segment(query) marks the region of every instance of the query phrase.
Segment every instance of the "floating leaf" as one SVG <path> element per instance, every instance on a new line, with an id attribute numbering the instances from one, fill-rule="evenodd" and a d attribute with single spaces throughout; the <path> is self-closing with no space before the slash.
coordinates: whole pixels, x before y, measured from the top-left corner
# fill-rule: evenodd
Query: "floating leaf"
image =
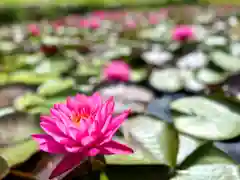
<path id="1" fill-rule="evenodd" d="M 147 70 L 145 69 L 134 69 L 131 71 L 131 75 L 130 79 L 134 82 L 138 82 L 146 78 L 147 76 Z"/>
<path id="2" fill-rule="evenodd" d="M 211 165 L 197 165 L 189 168 L 185 170 L 182 170 L 178 171 L 176 177 L 175 177 L 170 180 L 205 180 L 203 179 L 210 180 L 239 180 L 240 178 L 239 167 L 235 165 L 221 164 L 213 164 Z"/>
<path id="3" fill-rule="evenodd" d="M 231 72 L 235 72 L 240 70 L 240 58 L 236 58 L 236 57 L 230 55 L 223 52 L 217 51 L 210 53 L 213 62 L 218 66 L 227 71 Z"/>
<path id="4" fill-rule="evenodd" d="M 204 90 L 205 86 L 205 85 L 196 79 L 195 74 L 194 72 L 190 70 L 191 71 L 187 70 L 181 70 L 181 74 L 184 82 L 185 88 L 187 90 L 193 92 L 198 92 Z"/>
<path id="5" fill-rule="evenodd" d="M 48 59 L 44 60 L 36 67 L 34 71 L 39 74 L 44 75 L 42 74 L 47 74 L 58 75 L 62 73 L 67 72 L 72 65 L 72 61 L 70 59 L 66 60 L 66 59 L 61 60 L 53 59 Z"/>
<path id="6" fill-rule="evenodd" d="M 208 36 L 210 37 L 206 38 L 205 43 L 206 45 L 211 46 L 225 46 L 227 43 L 227 39 L 225 37 L 221 36 Z"/>
<path id="7" fill-rule="evenodd" d="M 115 98 L 115 112 L 118 113 L 125 109 L 131 108 L 133 112 L 143 112 L 145 108 L 145 104 L 149 102 L 154 96 L 153 92 L 146 88 L 140 86 L 134 85 L 130 85 L 118 84 L 116 85 L 110 85 L 99 89 L 98 92 L 106 99 L 112 96 Z"/>
<path id="8" fill-rule="evenodd" d="M 26 110 L 31 107 L 40 105 L 44 104 L 45 99 L 42 97 L 36 94 L 31 93 L 27 93 L 22 96 L 18 97 L 19 98 L 15 99 L 14 103 L 14 107 L 18 110 Z"/>
<path id="9" fill-rule="evenodd" d="M 222 103 L 218 102 L 202 97 L 196 96 L 198 97 L 191 97 L 183 98 L 175 101 L 171 104 L 171 108 L 187 115 L 182 115 L 174 118 L 174 123 L 177 129 L 182 132 L 198 137 L 206 139 L 215 140 L 229 139 L 240 135 L 240 115 L 232 110 L 231 108 Z"/>
<path id="10" fill-rule="evenodd" d="M 48 80 L 49 79 L 57 78 L 56 77 L 56 75 L 41 74 L 28 71 L 16 71 L 18 72 L 11 73 L 9 77 L 9 82 L 13 83 L 17 83 L 32 84 L 40 84 Z"/>
<path id="11" fill-rule="evenodd" d="M 204 83 L 205 84 L 216 84 L 220 83 L 226 79 L 226 75 L 222 73 L 220 73 L 211 69 L 207 68 L 202 68 L 204 69 L 200 69 L 197 73 L 196 76 L 199 81 Z"/>
<path id="12" fill-rule="evenodd" d="M 0 134 L 0 145 L 5 146 L 10 144 L 14 144 L 24 140 L 28 139 L 32 133 L 42 132 L 41 131 L 39 126 L 36 122 L 34 116 L 29 115 L 25 113 L 15 112 L 11 112 L 11 111 L 7 114 L 5 113 L 4 115 L 0 117 L 0 129 L 1 127 Z"/>
<path id="13" fill-rule="evenodd" d="M 8 78 L 8 74 L 3 72 L 0 72 L 0 85 L 3 85 L 7 83 Z"/>
<path id="14" fill-rule="evenodd" d="M 181 80 L 181 75 L 179 70 L 174 68 L 169 68 L 161 70 L 157 69 L 154 69 L 151 75 L 149 80 L 151 85 L 155 88 L 161 91 L 174 92 L 175 92 L 182 89 L 183 85 L 182 78 Z"/>
<path id="15" fill-rule="evenodd" d="M 5 86 L 1 87 L 0 92 L 0 107 L 4 107 L 13 105 L 13 103 L 15 99 L 16 98 L 27 92 L 31 92 L 31 89 L 27 87 L 19 85 L 8 85 L 10 86 Z"/>
<path id="16" fill-rule="evenodd" d="M 116 140 L 121 143 L 126 144 L 126 143 L 134 149 L 134 153 L 133 154 L 125 155 L 115 155 L 107 156 L 105 157 L 107 164 L 112 165 L 139 165 L 156 164 L 162 164 L 159 161 L 151 157 L 146 155 L 142 150 L 136 147 L 135 147 L 129 143 L 128 143 L 122 139 L 117 138 Z"/>
<path id="17" fill-rule="evenodd" d="M 177 164 L 179 165 L 189 156 L 201 146 L 205 143 L 205 141 L 189 136 L 182 134 L 180 134 L 179 137 L 179 149 L 177 159 Z"/>
<path id="18" fill-rule="evenodd" d="M 47 81 L 38 87 L 37 92 L 42 96 L 51 96 L 61 92 L 65 90 L 69 89 L 73 87 L 75 83 L 73 79 L 69 78 L 65 79 L 55 79 L 51 80 L 51 79 Z"/>
<path id="19" fill-rule="evenodd" d="M 0 179 L 2 179 L 8 174 L 10 169 L 9 168 L 8 164 L 5 159 L 0 156 Z"/>
<path id="20" fill-rule="evenodd" d="M 177 65 L 179 68 L 188 69 L 195 69 L 200 68 L 205 66 L 208 62 L 207 56 L 202 52 L 200 51 L 195 51 L 197 52 L 193 52 L 184 56 L 179 59 L 178 60 Z"/>
<path id="21" fill-rule="evenodd" d="M 24 162 L 29 159 L 32 155 L 38 151 L 38 146 L 36 142 L 32 140 L 29 140 L 25 142 L 11 147 L 1 148 L 0 149 L 0 156 L 4 158 L 7 162 L 9 167 L 11 167 Z"/>
<path id="22" fill-rule="evenodd" d="M 130 119 L 124 124 L 123 129 L 124 132 L 131 142 L 137 146 L 135 147 L 142 149 L 145 153 L 145 155 L 160 161 L 163 164 L 169 165 L 169 166 L 173 167 L 177 164 L 178 138 L 178 133 L 174 130 L 172 126 L 157 119 L 150 116 L 140 115 Z"/>

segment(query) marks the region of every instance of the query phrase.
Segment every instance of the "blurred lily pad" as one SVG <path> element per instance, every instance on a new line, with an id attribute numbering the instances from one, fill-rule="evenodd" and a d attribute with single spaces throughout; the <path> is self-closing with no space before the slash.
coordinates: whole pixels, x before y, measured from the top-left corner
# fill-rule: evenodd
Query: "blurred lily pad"
<path id="1" fill-rule="evenodd" d="M 152 73 L 149 78 L 149 81 L 152 86 L 158 90 L 162 91 L 171 92 L 175 92 L 182 89 L 184 84 L 184 83 L 182 80 L 181 75 L 179 70 L 174 68 L 167 68 L 165 69 L 154 69 Z"/>
<path id="2" fill-rule="evenodd" d="M 36 73 L 29 71 L 16 71 L 18 72 L 11 73 L 9 77 L 9 82 L 12 83 L 21 83 L 33 85 L 37 85 L 42 83 L 50 79 L 56 78 L 57 77 L 56 75 L 42 74 Z"/>
<path id="3" fill-rule="evenodd" d="M 3 85 L 7 83 L 8 78 L 8 74 L 3 72 L 0 72 L 0 85 Z"/>
<path id="4" fill-rule="evenodd" d="M 37 106 L 44 104 L 45 100 L 44 98 L 36 94 L 32 93 L 27 93 L 21 96 L 16 99 L 15 99 L 14 103 L 14 107 L 18 110 L 23 111 L 21 110 L 26 110 L 32 107 Z"/>
<path id="5" fill-rule="evenodd" d="M 0 90 L 0 107 L 12 106 L 14 102 L 15 98 L 17 98 L 17 97 L 22 95 L 27 92 L 31 92 L 32 90 L 26 86 L 18 85 L 14 84 L 16 85 L 12 85 L 2 86 Z"/>
<path id="6" fill-rule="evenodd" d="M 206 45 L 211 46 L 225 46 L 227 43 L 227 39 L 225 37 L 221 36 L 208 36 L 210 37 L 206 38 L 205 43 Z"/>
<path id="7" fill-rule="evenodd" d="M 147 88 L 135 85 L 131 85 L 119 84 L 116 85 L 112 84 L 114 85 L 109 85 L 99 89 L 99 93 L 106 99 L 112 96 L 115 98 L 115 104 L 116 102 L 115 111 L 116 113 L 121 112 L 125 109 L 132 109 L 133 112 L 143 112 L 145 108 L 145 104 L 149 102 L 154 96 L 153 92 Z"/>
<path id="8" fill-rule="evenodd" d="M 73 88 L 73 87 L 75 83 L 73 79 L 71 78 L 68 78 L 64 79 L 58 79 L 48 80 L 39 86 L 37 90 L 37 93 L 42 96 L 51 96 L 68 89 Z"/>
<path id="9" fill-rule="evenodd" d="M 36 121 L 35 117 L 27 114 L 28 113 L 13 112 L 7 113 L 9 114 L 5 114 L 0 117 L 1 130 L 0 131 L 0 142 L 1 140 L 0 146 L 7 146 L 19 143 L 25 141 L 25 140 L 30 138 L 30 135 L 34 133 L 41 132 L 39 125 Z"/>
<path id="10" fill-rule="evenodd" d="M 190 97 L 184 98 L 174 101 L 171 105 L 172 109 L 184 114 L 180 116 L 174 118 L 174 123 L 177 129 L 182 132 L 198 137 L 211 140 L 217 140 L 230 139 L 240 135 L 240 120 L 239 122 L 240 115 L 232 109 L 226 105 L 222 103 L 211 100 L 204 97 L 196 96 L 198 97 Z"/>
<path id="11" fill-rule="evenodd" d="M 72 65 L 73 64 L 71 60 L 70 59 L 66 60 L 66 59 L 61 60 L 55 59 L 45 59 L 37 66 L 36 67 L 34 71 L 35 72 L 39 74 L 45 74 L 58 75 L 62 73 L 67 72 Z"/>
<path id="12" fill-rule="evenodd" d="M 4 158 L 0 157 L 0 179 L 2 179 L 7 175 L 9 171 L 9 167 L 7 162 Z"/>
<path id="13" fill-rule="evenodd" d="M 134 69 L 131 71 L 131 75 L 130 79 L 134 82 L 138 82 L 145 79 L 147 76 L 147 70 L 143 68 L 141 69 Z"/>
<path id="14" fill-rule="evenodd" d="M 222 73 L 220 73 L 211 69 L 207 68 L 202 68 L 204 69 L 200 69 L 197 73 L 196 76 L 199 81 L 204 83 L 205 84 L 217 84 L 222 82 L 226 79 L 226 75 Z"/>
<path id="15" fill-rule="evenodd" d="M 146 156 L 149 156 L 159 161 L 163 164 L 168 165 L 171 167 L 175 166 L 177 162 L 178 142 L 178 134 L 171 125 L 150 116 L 140 115 L 135 117 L 131 118 L 125 123 L 123 127 L 123 131 L 128 140 L 137 147 L 143 150 Z"/>
<path id="16" fill-rule="evenodd" d="M 227 54 L 223 52 L 219 51 L 215 51 L 210 54 L 213 62 L 218 66 L 227 71 L 231 72 L 235 72 L 240 70 L 240 58 L 235 57 L 229 54 Z"/>
<path id="17" fill-rule="evenodd" d="M 177 176 L 176 176 L 170 180 L 201 180 L 205 179 L 218 180 L 239 180 L 240 178 L 239 167 L 235 165 L 221 164 L 214 164 L 210 165 L 199 165 L 193 166 L 185 170 L 181 170 L 177 172 Z"/>

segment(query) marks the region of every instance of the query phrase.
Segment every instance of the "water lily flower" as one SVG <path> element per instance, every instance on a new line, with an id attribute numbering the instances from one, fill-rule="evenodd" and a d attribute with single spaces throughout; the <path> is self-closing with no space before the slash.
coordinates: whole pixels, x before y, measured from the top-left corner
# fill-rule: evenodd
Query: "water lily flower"
<path id="1" fill-rule="evenodd" d="M 40 31 L 39 27 L 35 24 L 29 24 L 27 28 L 29 33 L 33 36 L 39 36 L 40 35 Z"/>
<path id="2" fill-rule="evenodd" d="M 104 78 L 111 81 L 112 80 L 128 81 L 130 77 L 130 68 L 128 64 L 123 61 L 119 60 L 115 60 L 113 61 L 105 67 L 103 74 L 104 74 Z"/>
<path id="3" fill-rule="evenodd" d="M 40 126 L 47 134 L 35 134 L 31 136 L 38 142 L 42 151 L 54 154 L 64 154 L 63 158 L 50 175 L 50 179 L 58 176 L 69 170 L 70 170 L 78 166 L 82 160 L 99 155 L 128 154 L 133 153 L 133 150 L 129 147 L 113 140 L 112 138 L 120 126 L 130 113 L 130 110 L 126 110 L 122 114 L 115 116 L 113 115 L 114 109 L 114 101 L 112 97 L 105 101 L 103 101 L 101 97 L 97 92 L 91 96 L 87 96 L 82 94 L 78 94 L 73 97 L 68 97 L 65 103 L 57 103 L 51 108 L 49 116 L 41 116 Z"/>
<path id="4" fill-rule="evenodd" d="M 172 39 L 176 41 L 180 41 L 180 42 L 191 39 L 192 37 L 193 39 L 193 30 L 190 26 L 184 25 L 180 25 L 178 26 L 173 30 Z"/>

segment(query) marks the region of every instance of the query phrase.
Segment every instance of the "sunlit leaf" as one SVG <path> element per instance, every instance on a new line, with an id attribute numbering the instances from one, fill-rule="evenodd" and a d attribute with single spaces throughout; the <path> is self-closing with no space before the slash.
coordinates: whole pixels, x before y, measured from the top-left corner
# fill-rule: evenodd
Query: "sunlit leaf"
<path id="1" fill-rule="evenodd" d="M 186 114 L 174 118 L 174 123 L 177 129 L 182 132 L 198 137 L 212 140 L 229 139 L 240 135 L 240 115 L 232 109 L 225 104 L 208 99 L 203 97 L 198 96 L 196 97 L 190 97 L 184 98 L 174 101 L 171 105 L 172 109 L 180 112 Z"/>
<path id="2" fill-rule="evenodd" d="M 140 115 L 135 117 L 131 118 L 125 123 L 123 127 L 123 131 L 129 139 L 136 147 L 141 149 L 145 152 L 145 156 L 149 156 L 158 160 L 163 164 L 170 165 L 168 166 L 174 167 L 177 162 L 178 140 L 178 133 L 174 130 L 172 126 L 168 124 L 150 116 Z"/>
<path id="3" fill-rule="evenodd" d="M 55 79 L 51 80 L 51 79 L 47 81 L 38 87 L 38 88 L 37 92 L 42 96 L 51 96 L 58 93 L 71 88 L 74 86 L 74 80 L 70 78 L 66 78 L 68 79 Z"/>
<path id="4" fill-rule="evenodd" d="M 199 81 L 204 83 L 207 84 L 216 84 L 220 83 L 225 80 L 226 76 L 225 74 L 221 73 L 218 72 L 208 68 L 202 68 L 204 69 L 200 69 L 197 73 L 196 76 Z"/>
<path id="5" fill-rule="evenodd" d="M 169 68 L 165 69 L 161 69 L 163 70 L 154 69 L 150 77 L 149 81 L 152 86 L 157 89 L 161 91 L 174 92 L 175 92 L 182 89 L 183 85 L 182 79 L 180 73 L 181 72 L 177 69 L 172 68 Z"/>
<path id="6" fill-rule="evenodd" d="M 218 66 L 227 71 L 234 72 L 239 71 L 240 69 L 240 58 L 235 57 L 229 54 L 224 53 L 224 52 L 217 51 L 210 53 L 213 62 Z"/>
<path id="7" fill-rule="evenodd" d="M 205 180 L 203 179 L 210 180 L 239 180 L 240 178 L 239 167 L 234 165 L 222 164 L 213 164 L 211 165 L 199 165 L 193 166 L 185 170 L 181 170 L 177 172 L 177 175 L 173 178 L 170 180 Z"/>

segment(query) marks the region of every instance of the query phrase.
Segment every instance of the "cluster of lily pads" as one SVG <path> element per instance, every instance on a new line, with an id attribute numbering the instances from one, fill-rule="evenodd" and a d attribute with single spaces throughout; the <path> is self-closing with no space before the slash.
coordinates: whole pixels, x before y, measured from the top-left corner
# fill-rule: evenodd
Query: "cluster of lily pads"
<path id="1" fill-rule="evenodd" d="M 131 108 L 133 113 L 122 127 L 117 139 L 132 146 L 136 152 L 131 155 L 115 155 L 106 157 L 107 170 L 99 177 L 105 179 L 147 179 L 186 180 L 191 179 L 231 180 L 240 179 L 240 174 L 238 165 L 240 161 L 239 146 L 240 127 L 239 90 L 237 85 L 240 68 L 240 45 L 239 22 L 238 17 L 233 15 L 221 17 L 217 17 L 214 11 L 209 10 L 193 18 L 193 24 L 180 26 L 169 16 L 167 11 L 162 9 L 157 11 L 95 11 L 82 16 L 78 15 L 67 16 L 54 21 L 46 20 L 36 23 L 26 23 L 0 27 L 0 86 L 0 177 L 4 177 L 15 168 L 27 161 L 34 154 L 38 152 L 37 144 L 30 139 L 30 134 L 41 132 L 39 125 L 39 114 L 48 114 L 51 106 L 58 102 L 62 102 L 69 96 L 79 93 L 91 94 L 97 90 L 103 97 L 115 96 L 116 105 L 116 114 L 124 109 Z M 131 67 L 129 79 L 125 81 L 117 80 L 110 80 L 104 77 L 103 69 L 114 60 L 123 60 Z M 191 31 L 191 37 L 186 39 L 177 39 L 173 37 L 179 27 L 184 27 Z M 43 179 L 46 175 L 44 167 L 32 176 L 37 179 Z"/>

